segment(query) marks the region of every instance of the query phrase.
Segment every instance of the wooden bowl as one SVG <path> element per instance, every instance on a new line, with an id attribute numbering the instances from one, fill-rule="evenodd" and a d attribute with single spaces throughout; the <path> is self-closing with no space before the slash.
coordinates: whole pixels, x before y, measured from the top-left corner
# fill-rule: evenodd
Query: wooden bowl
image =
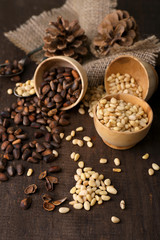
<path id="1" fill-rule="evenodd" d="M 128 149 L 134 146 L 146 136 L 151 126 L 151 125 L 153 118 L 153 113 L 151 107 L 143 100 L 135 96 L 127 94 L 115 94 L 111 95 L 107 95 L 103 98 L 105 98 L 109 100 L 113 97 L 119 100 L 120 99 L 125 100 L 123 101 L 129 102 L 133 104 L 137 104 L 143 108 L 144 110 L 148 115 L 148 117 L 149 121 L 147 126 L 138 131 L 134 132 L 123 132 L 112 130 L 111 130 L 100 122 L 97 117 L 96 113 L 97 105 L 95 106 L 94 113 L 94 124 L 97 131 L 100 136 L 106 145 L 110 146 L 112 148 L 122 150 Z"/>
<path id="2" fill-rule="evenodd" d="M 86 72 L 82 66 L 75 60 L 69 57 L 61 56 L 54 56 L 56 57 L 52 57 L 48 58 L 40 63 L 36 69 L 35 73 L 34 74 L 34 79 L 35 91 L 38 97 L 39 97 L 39 89 L 43 80 L 43 76 L 44 72 L 49 70 L 50 68 L 54 66 L 57 67 L 70 67 L 74 69 L 78 72 L 81 79 L 82 85 L 82 89 L 79 97 L 76 102 L 72 104 L 67 107 L 62 107 L 61 110 L 68 110 L 72 108 L 78 104 L 83 98 L 87 90 L 88 85 L 88 81 Z"/>
<path id="3" fill-rule="evenodd" d="M 117 73 L 123 74 L 127 73 L 130 74 L 143 89 L 142 96 L 143 99 L 147 101 L 152 95 L 154 93 L 158 86 L 158 77 L 157 73 L 154 68 L 150 64 L 139 59 L 133 56 L 127 55 L 121 55 L 113 60 L 108 66 L 105 72 L 105 76 L 104 83 L 107 94 L 110 94 L 109 87 L 107 80 L 107 79 L 112 73 L 116 74 Z"/>

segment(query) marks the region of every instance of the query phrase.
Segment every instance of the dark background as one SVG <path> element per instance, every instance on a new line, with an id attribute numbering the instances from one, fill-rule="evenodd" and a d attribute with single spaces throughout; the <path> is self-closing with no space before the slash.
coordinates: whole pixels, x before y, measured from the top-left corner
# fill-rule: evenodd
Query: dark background
<path id="1" fill-rule="evenodd" d="M 153 124 L 149 133 L 145 139 L 130 150 L 122 151 L 113 150 L 105 145 L 98 136 L 94 128 L 92 120 L 87 114 L 84 116 L 77 114 L 77 109 L 70 111 L 72 124 L 66 130 L 66 134 L 77 127 L 83 124 L 86 132 L 78 134 L 81 136 L 88 135 L 94 138 L 94 146 L 91 150 L 85 146 L 81 149 L 77 147 L 72 147 L 71 143 L 63 141 L 59 159 L 54 163 L 61 165 L 63 172 L 56 175 L 60 178 L 60 182 L 53 193 L 54 199 L 58 199 L 67 195 L 69 202 L 72 198 L 68 191 L 74 184 L 73 176 L 77 167 L 77 163 L 73 162 L 69 157 L 71 152 L 75 151 L 79 152 L 86 165 L 91 166 L 100 173 L 104 174 L 106 178 L 111 178 L 115 187 L 119 190 L 117 195 L 110 202 L 94 206 L 89 213 L 84 210 L 76 211 L 71 206 L 71 212 L 65 215 L 61 215 L 58 211 L 58 207 L 54 212 L 48 213 L 43 210 L 42 205 L 41 194 L 45 192 L 44 184 L 37 179 L 40 171 L 46 169 L 46 164 L 31 165 L 25 163 L 27 168 L 32 167 L 34 170 L 34 176 L 29 178 L 25 175 L 21 177 L 16 176 L 6 183 L 0 183 L 0 240 L 54 240 L 78 240 L 82 239 L 91 240 L 160 240 L 160 234 L 160 172 L 156 172 L 154 176 L 150 177 L 147 172 L 153 161 L 160 164 L 160 151 L 159 147 L 160 143 L 160 105 L 159 96 L 160 92 L 159 88 L 149 102 L 154 112 L 154 119 Z M 3 36 L 3 32 L 13 30 L 32 16 L 40 14 L 43 10 L 50 10 L 51 8 L 58 7 L 65 2 L 61 0 L 57 1 L 41 0 L 0 0 L 0 63 L 7 59 L 19 59 L 25 54 L 18 49 Z M 160 38 L 160 0 L 154 0 L 150 1 L 142 0 L 119 0 L 118 8 L 128 10 L 130 14 L 134 16 L 139 26 L 140 32 L 143 37 L 153 34 Z M 21 210 L 19 206 L 20 201 L 24 196 L 23 191 L 25 187 L 32 183 L 36 183 L 40 189 L 33 197 L 33 203 L 30 209 L 26 211 Z M 0 110 L 12 103 L 15 97 L 7 95 L 6 91 L 9 87 L 13 88 L 14 84 L 7 79 L 0 79 Z M 111 172 L 114 165 L 112 160 L 116 157 L 120 157 L 121 163 L 122 173 L 118 174 Z M 32 62 L 23 75 L 23 82 L 32 76 L 36 66 Z M 118 216 L 121 220 L 120 224 L 114 225 L 110 220 L 112 215 Z M 99 164 L 99 157 L 107 157 L 109 163 L 104 166 Z M 126 210 L 122 211 L 119 206 L 120 199 L 126 200 Z M 150 158 L 142 161 L 141 156 L 146 152 L 150 153 Z M 156 70 L 158 70 L 160 62 L 158 59 Z M 63 205 L 68 207 L 68 201 Z"/>

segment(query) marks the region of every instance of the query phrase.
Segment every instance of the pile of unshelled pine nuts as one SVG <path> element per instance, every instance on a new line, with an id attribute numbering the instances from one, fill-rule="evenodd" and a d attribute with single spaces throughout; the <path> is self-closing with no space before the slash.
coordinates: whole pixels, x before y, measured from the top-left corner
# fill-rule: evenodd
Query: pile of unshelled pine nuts
<path id="1" fill-rule="evenodd" d="M 133 103 L 126 102 L 123 100 L 119 100 L 115 98 L 112 97 L 110 100 L 102 99 L 98 103 L 96 111 L 97 117 L 101 123 L 107 127 L 112 130 L 125 132 L 126 131 L 133 132 L 138 131 L 143 128 L 147 126 L 148 122 L 148 116 L 147 114 L 141 106 L 132 104 Z"/>
<path id="2" fill-rule="evenodd" d="M 116 74 L 112 74 L 107 78 L 107 82 L 109 87 L 109 94 L 113 94 L 122 93 L 134 95 L 140 98 L 142 98 L 142 94 L 143 90 L 141 86 L 137 84 L 136 80 L 131 76 L 127 73 L 123 74 L 118 73 Z"/>

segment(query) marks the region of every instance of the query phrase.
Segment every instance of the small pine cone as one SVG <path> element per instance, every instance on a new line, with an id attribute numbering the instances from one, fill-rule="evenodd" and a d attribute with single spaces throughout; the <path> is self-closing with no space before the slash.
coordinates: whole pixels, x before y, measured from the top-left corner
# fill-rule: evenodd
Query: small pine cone
<path id="1" fill-rule="evenodd" d="M 108 54 L 113 51 L 122 46 L 124 47 L 128 47 L 132 45 L 136 39 L 137 35 L 137 25 L 135 19 L 131 16 L 130 16 L 128 12 L 123 10 L 115 10 L 115 11 L 107 15 L 103 20 L 98 27 L 98 34 L 93 40 L 91 46 L 91 51 L 95 56 L 100 57 L 106 56 Z"/>
<path id="2" fill-rule="evenodd" d="M 84 31 L 80 26 L 77 19 L 69 23 L 69 21 L 68 20 L 64 20 L 60 15 L 57 19 L 57 22 L 51 22 L 49 27 L 46 30 L 47 35 L 44 38 L 44 46 L 43 48 L 45 52 L 45 56 L 48 57 L 60 55 L 71 57 L 75 59 L 80 62 L 82 62 L 82 59 L 87 55 L 88 51 L 86 46 L 87 44 L 87 36 L 86 36 Z"/>

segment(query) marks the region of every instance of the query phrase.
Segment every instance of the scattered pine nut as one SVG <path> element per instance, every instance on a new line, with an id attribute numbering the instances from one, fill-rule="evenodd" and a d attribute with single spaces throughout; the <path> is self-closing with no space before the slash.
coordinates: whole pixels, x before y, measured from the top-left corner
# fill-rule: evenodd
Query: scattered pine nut
<path id="1" fill-rule="evenodd" d="M 51 128 L 48 126 L 46 126 L 47 131 L 50 132 L 51 132 Z"/>
<path id="2" fill-rule="evenodd" d="M 78 141 L 78 139 L 73 139 L 72 142 L 73 145 L 76 145 Z"/>
<path id="3" fill-rule="evenodd" d="M 115 158 L 114 160 L 114 164 L 117 166 L 121 165 L 120 164 L 120 159 L 119 158 Z"/>
<path id="4" fill-rule="evenodd" d="M 66 141 L 71 141 L 72 137 L 73 136 L 69 135 L 66 137 Z"/>
<path id="5" fill-rule="evenodd" d="M 123 211 L 125 208 L 125 202 L 126 201 L 122 200 L 120 202 L 120 207 Z"/>
<path id="6" fill-rule="evenodd" d="M 107 159 L 103 158 L 102 158 L 98 161 L 102 164 L 103 164 L 107 163 Z"/>
<path id="7" fill-rule="evenodd" d="M 154 175 L 154 170 L 151 168 L 148 169 L 148 173 L 150 176 Z"/>
<path id="8" fill-rule="evenodd" d="M 118 217 L 114 216 L 112 216 L 111 219 L 112 222 L 116 224 L 120 222 L 120 219 Z"/>
<path id="9" fill-rule="evenodd" d="M 83 207 L 82 203 L 77 203 L 72 206 L 76 209 L 82 209 Z"/>
<path id="10" fill-rule="evenodd" d="M 82 168 L 84 167 L 84 162 L 82 161 L 81 160 L 78 164 L 79 167 Z"/>
<path id="11" fill-rule="evenodd" d="M 74 152 L 72 152 L 70 156 L 72 160 L 73 159 L 74 159 L 76 153 Z"/>
<path id="12" fill-rule="evenodd" d="M 60 138 L 63 139 L 64 137 L 64 133 L 62 133 L 64 132 L 60 133 Z"/>
<path id="13" fill-rule="evenodd" d="M 81 115 L 84 115 L 85 114 L 85 110 L 83 108 L 79 108 L 78 111 Z"/>
<path id="14" fill-rule="evenodd" d="M 109 179 L 105 179 L 104 183 L 106 186 L 110 186 L 111 184 L 111 180 Z"/>
<path id="15" fill-rule="evenodd" d="M 55 157 L 58 157 L 59 154 L 58 153 L 56 150 L 53 150 L 52 152 Z"/>
<path id="16" fill-rule="evenodd" d="M 33 169 L 29 168 L 27 172 L 27 175 L 28 177 L 32 175 L 33 173 Z"/>
<path id="17" fill-rule="evenodd" d="M 102 197 L 101 197 L 103 201 L 108 201 L 112 198 L 111 197 L 107 195 L 106 197 L 106 195 L 102 195 Z"/>
<path id="18" fill-rule="evenodd" d="M 89 141 L 88 140 L 87 145 L 89 148 L 93 147 L 93 143 Z"/>
<path id="19" fill-rule="evenodd" d="M 149 154 L 147 153 L 143 155 L 142 158 L 142 159 L 146 159 L 145 160 L 149 158 Z"/>
<path id="20" fill-rule="evenodd" d="M 81 126 L 77 128 L 76 129 L 77 132 L 83 131 L 83 127 Z"/>
<path id="21" fill-rule="evenodd" d="M 158 164 L 154 163 L 152 163 L 152 166 L 153 170 L 158 171 L 160 168 Z"/>
<path id="22" fill-rule="evenodd" d="M 80 159 L 80 154 L 78 153 L 76 153 L 74 157 L 74 161 L 78 161 L 79 157 Z"/>
<path id="23" fill-rule="evenodd" d="M 107 186 L 107 192 L 108 192 L 112 194 L 117 194 L 117 190 L 112 186 Z"/>
<path id="24" fill-rule="evenodd" d="M 9 95 L 13 94 L 13 90 L 12 89 L 8 89 L 7 92 Z"/>
<path id="25" fill-rule="evenodd" d="M 71 136 L 74 137 L 75 135 L 75 131 L 73 129 L 71 132 Z"/>
<path id="26" fill-rule="evenodd" d="M 120 168 L 113 168 L 113 172 L 119 172 L 117 173 L 121 172 L 121 169 Z"/>
<path id="27" fill-rule="evenodd" d="M 60 207 L 59 210 L 60 213 L 65 214 L 69 212 L 71 210 L 67 207 Z"/>
<path id="28" fill-rule="evenodd" d="M 78 139 L 77 143 L 79 147 L 82 147 L 84 145 L 83 141 Z"/>
<path id="29" fill-rule="evenodd" d="M 87 142 L 92 140 L 91 139 L 89 136 L 85 136 L 84 135 L 83 140 Z"/>

